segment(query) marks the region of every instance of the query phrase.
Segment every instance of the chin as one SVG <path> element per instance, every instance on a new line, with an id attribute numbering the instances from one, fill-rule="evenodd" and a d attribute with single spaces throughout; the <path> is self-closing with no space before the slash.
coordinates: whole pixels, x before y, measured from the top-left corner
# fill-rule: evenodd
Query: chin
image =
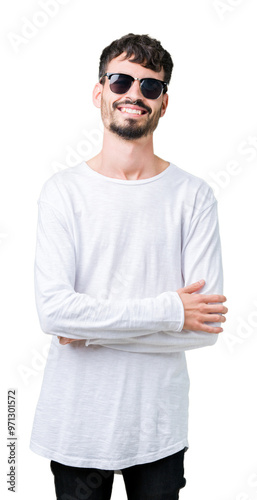
<path id="1" fill-rule="evenodd" d="M 127 127 L 122 127 L 111 124 L 113 125 L 110 126 L 110 130 L 117 135 L 122 138 L 126 140 L 132 140 L 139 139 L 147 135 L 144 130 L 143 130 L 139 128 Z"/>

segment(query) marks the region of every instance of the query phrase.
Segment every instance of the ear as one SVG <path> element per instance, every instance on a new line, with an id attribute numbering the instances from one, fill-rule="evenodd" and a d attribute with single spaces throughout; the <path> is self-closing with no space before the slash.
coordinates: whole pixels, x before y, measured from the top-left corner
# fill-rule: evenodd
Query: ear
<path id="1" fill-rule="evenodd" d="M 169 97 L 167 93 L 166 92 L 163 96 L 162 106 L 161 109 L 161 115 L 160 113 L 161 118 L 165 114 L 168 104 Z"/>
<path id="2" fill-rule="evenodd" d="M 102 107 L 101 106 L 101 96 L 103 88 L 103 85 L 98 82 L 95 86 L 93 90 L 93 95 L 92 93 L 93 101 L 94 105 L 98 108 Z"/>

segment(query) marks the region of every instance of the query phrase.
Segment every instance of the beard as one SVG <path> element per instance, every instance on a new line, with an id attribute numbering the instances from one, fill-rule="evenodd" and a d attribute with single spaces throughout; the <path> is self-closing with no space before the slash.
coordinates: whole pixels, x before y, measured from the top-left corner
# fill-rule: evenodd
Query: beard
<path id="1" fill-rule="evenodd" d="M 116 108 L 122 104 L 118 102 L 113 104 L 113 110 L 110 114 L 108 111 L 106 103 L 102 100 L 101 110 L 101 114 L 104 125 L 112 132 L 117 135 L 121 138 L 125 140 L 132 140 L 139 139 L 153 133 L 157 126 L 161 115 L 161 108 L 152 114 L 152 110 L 143 103 L 138 100 L 135 102 L 125 101 L 122 103 L 123 105 L 130 104 L 137 104 L 145 109 L 148 113 L 148 120 L 146 120 L 144 124 L 139 124 L 137 119 L 126 117 L 126 124 L 122 124 L 115 118 L 114 113 L 117 113 Z"/>

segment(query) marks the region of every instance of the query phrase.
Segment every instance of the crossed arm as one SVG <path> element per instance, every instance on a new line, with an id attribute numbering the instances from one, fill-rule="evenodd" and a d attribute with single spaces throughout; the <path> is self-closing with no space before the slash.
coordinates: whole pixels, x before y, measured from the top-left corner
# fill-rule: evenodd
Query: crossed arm
<path id="1" fill-rule="evenodd" d="M 215 203 L 202 212 L 193 222 L 182 251 L 182 274 L 186 286 L 175 291 L 164 292 L 156 297 L 140 299 L 108 300 L 98 299 L 74 291 L 75 268 L 74 245 L 63 215 L 50 204 L 43 202 L 39 204 L 38 230 L 35 267 L 36 301 L 41 328 L 45 333 L 56 335 L 62 345 L 76 341 L 89 339 L 91 344 L 97 344 L 109 347 L 139 352 L 173 352 L 207 346 L 216 342 L 217 336 L 222 330 L 219 324 L 225 322 L 225 315 L 228 310 L 223 304 L 227 298 L 222 294 L 223 282 L 221 255 L 216 204 Z M 203 286 L 207 289 L 205 294 L 198 293 Z M 205 277 L 205 285 L 198 281 L 200 277 Z"/>
<path id="2" fill-rule="evenodd" d="M 218 322 L 223 323 L 227 320 L 224 315 L 228 312 L 228 308 L 222 304 L 228 299 L 224 295 L 212 294 L 213 295 L 199 294 L 193 294 L 204 286 L 205 281 L 201 280 L 197 282 L 177 290 L 184 307 L 184 322 L 183 329 L 194 331 L 199 331 L 217 334 L 223 331 L 222 327 L 213 326 L 208 323 Z M 59 336 L 58 337 L 60 344 L 64 345 L 76 341 L 76 339 L 71 339 Z"/>

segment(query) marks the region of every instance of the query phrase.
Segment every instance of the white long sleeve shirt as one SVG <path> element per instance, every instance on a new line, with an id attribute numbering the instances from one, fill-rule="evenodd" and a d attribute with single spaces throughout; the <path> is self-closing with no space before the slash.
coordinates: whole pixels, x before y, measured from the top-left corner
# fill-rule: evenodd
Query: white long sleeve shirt
<path id="1" fill-rule="evenodd" d="M 42 331 L 53 336 L 34 420 L 30 446 L 33 451 L 47 458 L 67 465 L 114 470 L 118 474 L 122 468 L 154 461 L 177 452 L 188 445 L 188 402 L 189 380 L 184 351 L 215 344 L 218 334 L 183 330 L 184 318 L 183 304 L 176 290 L 204 278 L 206 283 L 199 293 L 223 293 L 223 273 L 216 199 L 210 186 L 203 180 L 179 168 L 171 163 L 162 173 L 146 179 L 126 180 L 108 177 L 93 170 L 84 161 L 78 165 L 55 174 L 44 184 L 38 202 L 38 222 L 35 264 L 35 291 L 37 308 Z M 58 335 L 78 340 L 64 346 L 59 344 Z"/>

